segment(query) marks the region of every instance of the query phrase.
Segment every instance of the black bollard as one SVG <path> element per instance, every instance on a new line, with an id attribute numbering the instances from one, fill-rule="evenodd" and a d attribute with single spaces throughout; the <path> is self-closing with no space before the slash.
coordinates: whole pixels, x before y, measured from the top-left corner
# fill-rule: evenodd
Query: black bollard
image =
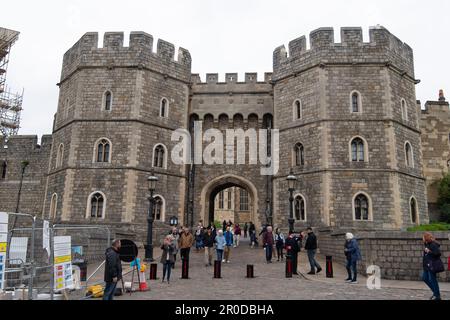
<path id="1" fill-rule="evenodd" d="M 288 256 L 286 258 L 286 269 L 285 274 L 286 272 L 286 278 L 292 278 L 293 276 L 293 267 L 292 258 Z"/>
<path id="2" fill-rule="evenodd" d="M 326 256 L 326 277 L 329 278 L 333 278 L 333 269 L 332 260 L 332 256 Z"/>
<path id="3" fill-rule="evenodd" d="M 182 279 L 189 279 L 189 260 L 185 259 L 183 259 L 182 262 Z"/>
<path id="4" fill-rule="evenodd" d="M 150 265 L 150 276 L 149 280 L 157 280 L 157 264 L 155 263 Z"/>
<path id="5" fill-rule="evenodd" d="M 247 265 L 247 278 L 254 278 L 254 265 Z"/>
<path id="6" fill-rule="evenodd" d="M 214 278 L 216 279 L 220 279 L 221 277 L 221 261 L 215 261 L 214 264 Z"/>

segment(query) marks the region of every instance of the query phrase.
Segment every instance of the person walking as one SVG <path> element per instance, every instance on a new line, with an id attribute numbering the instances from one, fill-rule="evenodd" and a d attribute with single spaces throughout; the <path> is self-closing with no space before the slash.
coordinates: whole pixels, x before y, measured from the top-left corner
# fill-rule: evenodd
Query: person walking
<path id="1" fill-rule="evenodd" d="M 234 233 L 233 237 L 234 247 L 235 248 L 239 246 L 239 244 L 241 233 L 242 232 L 240 227 L 239 224 L 235 224 L 234 229 Z"/>
<path id="2" fill-rule="evenodd" d="M 169 236 L 166 236 L 161 247 L 162 253 L 160 262 L 163 264 L 163 275 L 162 282 L 164 282 L 167 275 L 167 283 L 169 284 L 170 282 L 171 270 L 174 263 L 175 248 L 173 243 L 174 239 L 175 238 L 171 235 L 167 235 Z"/>
<path id="3" fill-rule="evenodd" d="M 117 284 L 122 278 L 122 267 L 119 252 L 121 245 L 120 240 L 114 240 L 111 247 L 106 250 L 105 255 L 105 263 L 104 280 L 106 284 L 104 291 L 103 300 L 113 300 L 114 295 Z"/>
<path id="4" fill-rule="evenodd" d="M 194 238 L 192 234 L 190 232 L 189 228 L 185 227 L 179 239 L 179 241 L 180 255 L 182 260 L 189 260 L 189 258 L 190 250 L 194 243 Z"/>
<path id="5" fill-rule="evenodd" d="M 293 232 L 290 232 L 288 237 L 285 242 L 286 254 L 287 259 L 291 259 L 292 263 L 292 270 L 294 275 L 298 275 L 297 269 L 298 263 L 298 253 L 300 252 L 300 248 L 299 239 Z"/>
<path id="6" fill-rule="evenodd" d="M 225 232 L 227 227 L 227 223 L 226 220 L 224 220 L 222 225 L 223 227 L 223 232 Z"/>
<path id="7" fill-rule="evenodd" d="M 256 229 L 255 225 L 251 222 L 250 223 L 249 230 L 250 240 L 250 244 L 253 249 L 257 243 L 256 233 Z"/>
<path id="8" fill-rule="evenodd" d="M 217 261 L 222 261 L 224 250 L 226 243 L 226 241 L 224 235 L 223 230 L 219 230 L 218 233 L 218 234 L 215 239 L 216 247 Z"/>
<path id="9" fill-rule="evenodd" d="M 205 267 L 210 266 L 212 265 L 212 261 L 214 242 L 214 236 L 210 227 L 208 227 L 207 231 L 204 233 L 203 238 L 203 242 L 205 250 Z"/>
<path id="10" fill-rule="evenodd" d="M 248 224 L 249 223 L 245 222 L 244 227 L 244 238 L 246 239 L 248 236 Z"/>
<path id="11" fill-rule="evenodd" d="M 275 234 L 275 243 L 277 251 L 277 261 L 280 261 L 280 257 L 282 262 L 283 260 L 283 251 L 285 244 L 285 239 L 283 233 L 282 234 L 279 228 L 277 228 Z"/>
<path id="12" fill-rule="evenodd" d="M 263 242 L 266 255 L 266 260 L 268 264 L 271 263 L 272 263 L 272 257 L 273 251 L 274 239 L 273 230 L 271 226 L 268 226 L 265 233 L 263 235 Z"/>
<path id="13" fill-rule="evenodd" d="M 225 234 L 224 232 L 224 237 L 226 242 L 224 250 L 224 258 L 222 262 L 230 263 L 230 260 L 231 248 L 233 245 L 233 236 L 231 232 L 231 228 L 229 227 L 227 227 Z"/>
<path id="14" fill-rule="evenodd" d="M 305 249 L 307 252 L 308 259 L 310 264 L 310 272 L 307 274 L 312 275 L 317 274 L 321 272 L 322 270 L 321 266 L 318 263 L 315 259 L 316 252 L 318 247 L 317 242 L 317 238 L 313 231 L 311 227 L 310 227 L 308 228 L 307 229 L 307 236 L 305 244 Z"/>
<path id="15" fill-rule="evenodd" d="M 357 241 L 352 233 L 347 233 L 345 237 L 346 237 L 344 252 L 346 256 L 347 261 L 346 268 L 348 273 L 348 277 L 345 281 L 352 284 L 357 284 L 357 262 L 362 259 L 360 249 Z"/>
<path id="16" fill-rule="evenodd" d="M 178 229 L 175 227 L 173 227 L 171 233 L 168 234 L 171 235 L 172 243 L 174 247 L 173 259 L 172 268 L 175 268 L 176 258 L 177 254 L 179 250 L 178 242 L 180 237 L 179 234 Z"/>
<path id="17" fill-rule="evenodd" d="M 204 231 L 202 226 L 199 224 L 197 227 L 196 233 L 195 234 L 195 238 L 196 252 L 198 252 L 204 247 L 203 242 L 203 235 Z"/>
<path id="18" fill-rule="evenodd" d="M 423 255 L 423 272 L 422 279 L 431 290 L 433 295 L 429 300 L 441 300 L 440 290 L 437 278 L 437 274 L 441 272 L 445 271 L 441 258 L 440 244 L 434 240 L 434 237 L 428 232 L 423 235 L 424 248 Z"/>

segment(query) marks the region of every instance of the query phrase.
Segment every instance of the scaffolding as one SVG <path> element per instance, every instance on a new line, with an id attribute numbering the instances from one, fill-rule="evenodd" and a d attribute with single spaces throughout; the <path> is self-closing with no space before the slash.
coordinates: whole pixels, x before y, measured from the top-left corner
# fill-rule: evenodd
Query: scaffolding
<path id="1" fill-rule="evenodd" d="M 9 58 L 11 48 L 18 38 L 19 32 L 3 28 L 0 27 L 0 134 L 7 138 L 18 133 L 20 125 L 23 97 L 23 93 L 16 93 L 11 91 L 6 84 L 6 77 Z"/>

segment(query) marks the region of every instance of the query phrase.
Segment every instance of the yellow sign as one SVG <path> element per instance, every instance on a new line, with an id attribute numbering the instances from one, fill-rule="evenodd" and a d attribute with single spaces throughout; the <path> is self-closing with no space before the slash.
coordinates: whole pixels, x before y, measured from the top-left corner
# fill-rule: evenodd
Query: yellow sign
<path id="1" fill-rule="evenodd" d="M 55 257 L 54 262 L 55 264 L 59 264 L 69 262 L 71 261 L 71 255 L 69 255 L 65 256 Z"/>
<path id="2" fill-rule="evenodd" d="M 0 242 L 0 252 L 6 252 L 7 244 L 6 242 L 2 242 L 1 244 Z"/>

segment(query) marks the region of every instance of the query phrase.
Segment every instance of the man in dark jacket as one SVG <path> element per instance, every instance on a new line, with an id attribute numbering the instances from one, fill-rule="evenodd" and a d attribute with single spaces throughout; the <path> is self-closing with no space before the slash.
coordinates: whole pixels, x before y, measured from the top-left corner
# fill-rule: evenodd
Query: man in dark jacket
<path id="1" fill-rule="evenodd" d="M 317 244 L 317 238 L 314 233 L 311 227 L 310 229 L 310 226 L 307 230 L 307 238 L 305 244 L 305 249 L 307 252 L 308 259 L 310 264 L 311 270 L 308 274 L 313 275 L 322 271 L 321 267 L 315 259 L 316 252 L 318 247 Z M 317 267 L 317 272 L 316 270 Z"/>
<path id="2" fill-rule="evenodd" d="M 266 259 L 267 263 L 272 263 L 272 256 L 274 241 L 274 237 L 271 225 L 266 228 L 266 232 L 263 235 L 263 242 L 265 250 L 266 255 Z"/>
<path id="3" fill-rule="evenodd" d="M 212 264 L 213 250 L 215 238 L 214 234 L 212 232 L 211 227 L 208 227 L 207 231 L 204 233 L 203 238 L 203 242 L 205 249 L 205 266 L 211 266 Z"/>
<path id="4" fill-rule="evenodd" d="M 297 237 L 294 233 L 290 232 L 288 237 L 285 242 L 286 254 L 287 259 L 291 259 L 292 261 L 292 266 L 293 274 L 298 275 L 297 269 L 298 259 L 298 254 L 300 251 L 300 246 L 299 242 L 301 241 L 299 237 Z"/>
<path id="5" fill-rule="evenodd" d="M 119 252 L 121 245 L 120 240 L 114 240 L 111 247 L 106 250 L 105 255 L 105 268 L 104 279 L 106 286 L 104 291 L 103 300 L 113 300 L 114 295 L 117 284 L 122 278 L 122 267 Z"/>

